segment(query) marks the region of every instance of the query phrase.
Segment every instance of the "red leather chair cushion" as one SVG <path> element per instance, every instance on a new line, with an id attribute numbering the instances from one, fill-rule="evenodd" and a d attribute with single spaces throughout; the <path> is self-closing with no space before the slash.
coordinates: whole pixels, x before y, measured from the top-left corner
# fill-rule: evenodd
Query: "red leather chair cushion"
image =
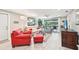
<path id="1" fill-rule="evenodd" d="M 31 35 L 29 34 L 20 34 L 22 35 L 17 35 L 16 38 L 19 39 L 26 39 L 31 38 Z"/>

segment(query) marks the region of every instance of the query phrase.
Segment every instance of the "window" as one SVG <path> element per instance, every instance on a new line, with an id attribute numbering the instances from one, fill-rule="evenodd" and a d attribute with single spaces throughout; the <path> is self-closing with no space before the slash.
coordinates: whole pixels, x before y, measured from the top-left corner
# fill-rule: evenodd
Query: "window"
<path id="1" fill-rule="evenodd" d="M 44 20 L 44 26 L 45 30 L 50 32 L 51 31 L 55 29 L 56 31 L 58 27 L 58 19 L 47 19 L 49 20 Z"/>

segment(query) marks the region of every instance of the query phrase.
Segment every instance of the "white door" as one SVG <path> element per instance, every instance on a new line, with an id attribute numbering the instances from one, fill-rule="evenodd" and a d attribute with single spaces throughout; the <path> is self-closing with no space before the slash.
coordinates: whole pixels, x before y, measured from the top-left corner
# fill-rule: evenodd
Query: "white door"
<path id="1" fill-rule="evenodd" d="M 8 38 L 8 15 L 6 14 L 0 14 L 0 41 L 7 40 Z"/>

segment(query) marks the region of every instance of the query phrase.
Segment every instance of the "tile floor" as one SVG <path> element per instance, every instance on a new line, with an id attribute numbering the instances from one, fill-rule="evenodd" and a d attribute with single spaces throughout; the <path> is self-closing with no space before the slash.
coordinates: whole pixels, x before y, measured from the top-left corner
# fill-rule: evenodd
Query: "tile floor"
<path id="1" fill-rule="evenodd" d="M 52 33 L 52 34 L 48 36 L 46 40 L 44 38 L 44 42 L 43 43 L 35 44 L 33 42 L 33 38 L 30 46 L 21 46 L 13 48 L 12 49 L 10 41 L 6 41 L 6 42 L 0 44 L 0 50 L 70 50 L 72 49 L 66 48 L 61 46 L 61 38 L 60 33 Z"/>

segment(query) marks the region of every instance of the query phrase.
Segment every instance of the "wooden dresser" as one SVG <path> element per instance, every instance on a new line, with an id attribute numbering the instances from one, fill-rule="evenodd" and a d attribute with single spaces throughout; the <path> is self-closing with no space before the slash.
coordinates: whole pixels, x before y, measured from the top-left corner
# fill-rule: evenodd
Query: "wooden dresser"
<path id="1" fill-rule="evenodd" d="M 77 43 L 78 43 L 78 39 L 77 32 L 64 31 L 61 31 L 62 41 L 62 46 L 76 50 L 78 50 Z"/>

